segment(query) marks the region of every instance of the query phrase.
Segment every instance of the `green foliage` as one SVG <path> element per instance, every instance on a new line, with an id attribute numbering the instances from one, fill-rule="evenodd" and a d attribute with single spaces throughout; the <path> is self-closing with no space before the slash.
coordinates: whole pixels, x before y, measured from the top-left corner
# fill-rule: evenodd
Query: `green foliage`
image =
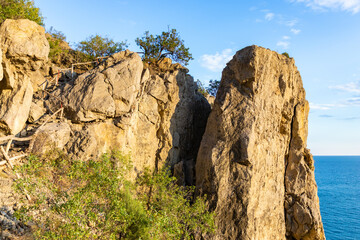
<path id="1" fill-rule="evenodd" d="M 152 236 L 151 239 L 194 239 L 194 234 L 200 232 L 205 232 L 212 231 L 214 228 L 213 214 L 208 212 L 207 211 L 207 206 L 205 202 L 205 198 L 198 197 L 191 205 L 190 201 L 194 192 L 194 187 L 183 188 L 177 185 L 175 177 L 170 177 L 169 171 L 165 169 L 153 174 L 148 169 L 138 178 L 138 185 L 144 189 L 147 194 L 142 194 L 139 199 L 144 203 L 146 203 L 146 208 L 149 213 L 152 227 L 149 230 L 149 234 Z"/>
<path id="2" fill-rule="evenodd" d="M 77 46 L 77 50 L 83 53 L 87 56 L 89 60 L 93 60 L 98 57 L 109 56 L 117 52 L 122 51 L 128 46 L 126 42 L 114 42 L 113 40 L 106 37 L 103 37 L 99 35 L 92 35 L 85 40 L 80 42 Z"/>
<path id="3" fill-rule="evenodd" d="M 21 192 L 27 192 L 32 198 L 31 204 L 15 212 L 20 220 L 33 224 L 35 239 L 187 239 L 192 239 L 195 233 L 212 231 L 214 227 L 213 214 L 207 212 L 207 207 L 204 198 L 197 198 L 191 204 L 190 200 L 193 193 L 193 188 L 186 189 L 175 185 L 175 178 L 169 176 L 169 172 L 164 170 L 157 173 L 151 173 L 148 169 L 135 181 L 131 181 L 131 175 L 132 167 L 129 158 L 117 152 L 106 154 L 97 160 L 90 160 L 85 162 L 72 160 L 63 154 L 56 151 L 45 158 L 29 157 L 29 161 L 17 170 L 25 177 L 18 180 L 15 186 Z"/>
<path id="4" fill-rule="evenodd" d="M 287 56 L 285 57 L 290 58 L 289 54 L 287 52 L 283 52 L 282 55 Z"/>
<path id="5" fill-rule="evenodd" d="M 61 32 L 56 30 L 52 27 L 48 31 L 46 36 L 50 46 L 49 58 L 53 61 L 51 62 L 57 63 L 59 64 L 63 58 L 65 58 L 68 54 L 70 49 L 65 41 L 66 39 L 65 35 Z"/>
<path id="6" fill-rule="evenodd" d="M 185 48 L 184 41 L 180 37 L 176 29 L 171 29 L 166 32 L 162 32 L 162 34 L 154 36 L 147 31 L 145 32 L 144 36 L 140 38 L 136 38 L 135 42 L 140 48 L 143 52 L 143 61 L 151 63 L 156 62 L 166 57 L 170 58 L 175 61 L 183 64 L 187 65 L 189 61 L 193 59 L 191 53 L 189 53 L 189 48 Z"/>
<path id="7" fill-rule="evenodd" d="M 201 81 L 199 79 L 196 81 L 197 87 L 197 92 L 204 96 L 206 98 L 209 94 L 209 93 L 203 85 Z"/>
<path id="8" fill-rule="evenodd" d="M 32 0 L 0 0 L 0 23 L 1 23 L 7 19 L 28 19 L 34 21 L 40 25 L 44 25 L 43 20 L 43 18 L 40 12 L 39 8 L 35 7 L 34 5 L 34 1 Z"/>
<path id="9" fill-rule="evenodd" d="M 206 88 L 207 92 L 213 96 L 216 96 L 216 94 L 218 90 L 220 84 L 220 80 L 210 80 L 209 82 L 209 86 Z"/>

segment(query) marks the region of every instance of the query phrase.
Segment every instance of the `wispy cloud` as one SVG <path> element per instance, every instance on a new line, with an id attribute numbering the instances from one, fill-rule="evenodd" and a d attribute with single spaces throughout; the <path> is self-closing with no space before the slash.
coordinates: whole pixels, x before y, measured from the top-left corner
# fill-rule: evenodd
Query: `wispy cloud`
<path id="1" fill-rule="evenodd" d="M 333 116 L 332 115 L 322 114 L 324 115 L 319 115 L 319 117 L 324 118 L 333 118 Z"/>
<path id="2" fill-rule="evenodd" d="M 291 28 L 291 30 L 290 31 L 294 34 L 296 35 L 300 33 L 302 31 L 299 29 Z"/>
<path id="3" fill-rule="evenodd" d="M 214 54 L 213 55 L 209 54 L 205 54 L 200 57 L 200 62 L 202 67 L 206 68 L 214 72 L 220 72 L 225 66 L 227 62 L 231 60 L 231 59 L 234 54 L 232 49 L 224 49 L 221 53 L 217 52 Z"/>
<path id="4" fill-rule="evenodd" d="M 358 13 L 360 10 L 360 0 L 292 0 L 296 2 L 304 3 L 307 5 L 306 6 L 310 7 L 315 10 L 322 10 L 329 9 L 346 11 L 351 12 L 354 14 Z"/>
<path id="5" fill-rule="evenodd" d="M 360 82 L 352 82 L 345 84 L 341 85 L 331 86 L 328 88 L 339 90 L 348 92 L 353 93 L 360 94 Z"/>
<path id="6" fill-rule="evenodd" d="M 298 20 L 297 19 L 293 19 L 291 20 L 287 20 L 280 22 L 283 24 L 289 27 L 294 27 L 298 22 Z"/>
<path id="7" fill-rule="evenodd" d="M 323 110 L 328 110 L 333 108 L 337 106 L 337 104 L 321 104 L 311 103 L 310 101 L 310 109 Z"/>
<path id="8" fill-rule="evenodd" d="M 347 118 L 342 118 L 339 120 L 347 120 L 351 121 L 352 120 L 356 120 L 360 119 L 360 117 L 345 117 Z"/>
<path id="9" fill-rule="evenodd" d="M 290 45 L 290 42 L 281 40 L 282 41 L 278 41 L 277 44 L 277 46 L 282 47 L 284 49 L 288 49 Z"/>
<path id="10" fill-rule="evenodd" d="M 275 17 L 275 14 L 271 12 L 267 13 L 265 15 L 265 20 L 270 21 Z"/>
<path id="11" fill-rule="evenodd" d="M 346 100 L 346 101 L 348 104 L 349 105 L 356 106 L 360 106 L 360 96 L 356 96 L 358 97 L 353 97 Z"/>
<path id="12" fill-rule="evenodd" d="M 360 107 L 360 96 L 353 96 L 355 97 L 348 98 L 344 100 L 340 101 L 339 101 L 336 103 L 328 104 L 324 104 L 310 103 L 310 109 L 317 110 L 327 110 L 339 108 L 348 107 Z"/>

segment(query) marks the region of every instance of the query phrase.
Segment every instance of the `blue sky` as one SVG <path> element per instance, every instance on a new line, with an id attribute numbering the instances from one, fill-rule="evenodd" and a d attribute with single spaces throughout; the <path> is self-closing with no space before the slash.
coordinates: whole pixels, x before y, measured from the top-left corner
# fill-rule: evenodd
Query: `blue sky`
<path id="1" fill-rule="evenodd" d="M 158 0 L 61 0 L 35 0 L 35 4 L 42 10 L 47 30 L 52 26 L 66 35 L 69 42 L 73 44 L 83 40 L 91 35 L 98 34 L 112 38 L 116 41 L 128 40 L 130 50 L 139 51 L 133 39 L 142 35 L 147 30 L 157 35 L 168 28 L 176 28 L 195 59 L 188 66 L 191 75 L 205 83 L 212 79 L 220 79 L 222 69 L 236 51 L 253 44 L 272 49 L 281 53 L 285 51 L 295 58 L 296 64 L 301 73 L 310 106 L 308 146 L 314 155 L 360 155 L 360 0 L 298 0 L 244 1 L 227 0 L 219 1 L 186 0 L 180 1 Z"/>

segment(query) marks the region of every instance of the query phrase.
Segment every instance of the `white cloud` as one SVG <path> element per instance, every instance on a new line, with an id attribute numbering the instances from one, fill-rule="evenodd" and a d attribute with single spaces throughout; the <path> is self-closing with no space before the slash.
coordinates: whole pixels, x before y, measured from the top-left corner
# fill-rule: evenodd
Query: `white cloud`
<path id="1" fill-rule="evenodd" d="M 294 34 L 296 35 L 300 33 L 302 31 L 299 29 L 292 28 L 290 31 Z"/>
<path id="2" fill-rule="evenodd" d="M 200 60 L 201 66 L 206 68 L 214 72 L 218 72 L 222 71 L 225 66 L 227 62 L 231 60 L 234 54 L 232 49 L 224 49 L 221 53 L 217 52 L 217 53 L 212 55 L 210 54 L 205 54 L 200 57 Z"/>
<path id="3" fill-rule="evenodd" d="M 313 110 L 327 110 L 339 108 L 350 107 L 360 107 L 360 96 L 354 96 L 356 97 L 349 98 L 345 100 L 339 101 L 337 103 L 333 104 L 324 104 L 310 103 L 310 109 Z"/>
<path id="4" fill-rule="evenodd" d="M 325 110 L 327 110 L 339 107 L 344 107 L 347 105 L 341 104 L 321 104 L 311 103 L 310 101 L 310 109 Z"/>
<path id="5" fill-rule="evenodd" d="M 347 99 L 347 101 L 346 101 L 348 105 L 355 106 L 360 106 L 360 97 L 354 97 Z"/>
<path id="6" fill-rule="evenodd" d="M 291 42 L 285 41 L 278 41 L 277 44 L 277 46 L 284 48 L 282 49 L 287 49 L 289 47 L 290 43 Z"/>
<path id="7" fill-rule="evenodd" d="M 336 10 L 339 9 L 344 11 L 348 11 L 354 13 L 354 14 L 359 12 L 360 10 L 360 0 L 293 0 L 293 1 L 305 3 L 307 6 L 312 8 L 316 10 L 332 9 Z"/>
<path id="8" fill-rule="evenodd" d="M 288 36 L 283 36 L 284 41 L 285 40 L 289 40 L 291 38 Z"/>
<path id="9" fill-rule="evenodd" d="M 282 22 L 283 24 L 289 27 L 294 27 L 298 22 L 298 20 L 294 19 L 295 20 L 290 20 Z"/>
<path id="10" fill-rule="evenodd" d="M 270 21 L 274 18 L 275 14 L 270 12 L 271 13 L 267 13 L 265 16 L 265 20 Z"/>
<path id="11" fill-rule="evenodd" d="M 340 90 L 348 92 L 360 94 L 360 82 L 352 82 L 342 85 L 331 86 L 328 88 Z"/>
<path id="12" fill-rule="evenodd" d="M 310 109 L 326 110 L 328 110 L 332 107 L 328 106 L 330 104 L 320 104 L 310 103 Z"/>

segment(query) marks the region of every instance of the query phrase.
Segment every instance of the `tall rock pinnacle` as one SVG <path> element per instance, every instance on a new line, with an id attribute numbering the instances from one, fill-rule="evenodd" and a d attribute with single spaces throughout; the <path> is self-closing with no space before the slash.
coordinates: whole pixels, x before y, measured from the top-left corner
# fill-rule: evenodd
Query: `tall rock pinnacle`
<path id="1" fill-rule="evenodd" d="M 306 146 L 309 105 L 305 98 L 305 93 L 300 75 L 293 59 L 257 46 L 251 46 L 238 51 L 222 73 L 221 84 L 200 146 L 196 166 L 196 185 L 200 192 L 209 196 L 211 209 L 216 211 L 217 232 L 212 236 L 206 236 L 210 239 L 325 239 L 320 213 L 312 156 Z"/>

